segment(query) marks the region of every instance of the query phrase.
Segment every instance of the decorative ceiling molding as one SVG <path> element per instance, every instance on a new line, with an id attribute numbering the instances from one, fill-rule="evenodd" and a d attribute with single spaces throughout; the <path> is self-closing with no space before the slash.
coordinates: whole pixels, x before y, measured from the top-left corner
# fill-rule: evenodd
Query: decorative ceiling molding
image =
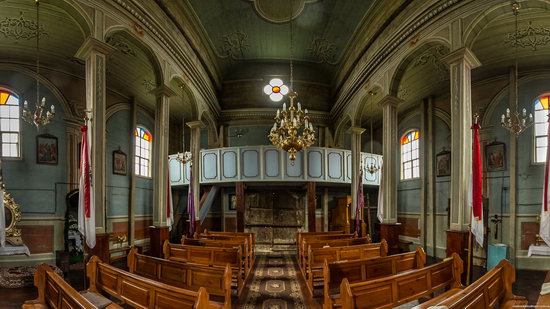
<path id="1" fill-rule="evenodd" d="M 440 73 L 442 80 L 449 80 L 449 70 L 446 64 L 441 61 L 442 58 L 450 53 L 450 49 L 447 47 L 442 45 L 438 45 L 422 53 L 418 58 L 414 60 L 412 67 L 424 66 L 425 65 L 430 65 L 436 70 Z"/>
<path id="2" fill-rule="evenodd" d="M 223 110 L 221 114 L 221 121 L 226 123 L 236 121 L 242 122 L 249 121 L 256 121 L 265 122 L 265 120 L 272 121 L 276 110 L 267 108 L 248 108 L 246 109 L 241 109 Z M 309 111 L 309 115 L 311 120 L 318 124 L 329 124 L 332 120 L 328 112 Z M 273 123 L 269 123 L 270 125 Z"/>
<path id="3" fill-rule="evenodd" d="M 234 31 L 234 32 L 224 35 L 221 37 L 222 44 L 220 47 L 221 55 L 217 55 L 221 58 L 229 58 L 235 60 L 242 59 L 244 56 L 244 52 L 248 49 L 249 45 L 247 42 L 248 36 L 245 32 L 241 31 Z"/>
<path id="4" fill-rule="evenodd" d="M 319 63 L 327 63 L 333 65 L 337 64 L 337 61 L 335 61 L 336 55 L 336 46 L 325 38 L 316 36 L 312 40 L 309 48 L 307 49 L 312 56 L 318 59 Z"/>
<path id="5" fill-rule="evenodd" d="M 530 47 L 534 51 L 536 51 L 538 46 L 546 46 L 550 41 L 550 28 L 546 28 L 542 26 L 532 26 L 532 22 L 530 20 L 527 28 L 522 29 L 518 29 L 517 43 L 519 47 L 526 48 Z M 516 32 L 512 32 L 507 34 L 504 43 L 511 47 L 515 47 L 516 39 Z"/>
<path id="6" fill-rule="evenodd" d="M 275 23 L 284 23 L 289 22 L 291 18 L 295 19 L 300 16 L 304 9 L 306 4 L 314 3 L 319 0 L 280 0 L 276 1 L 270 0 L 247 0 L 253 2 L 254 8 L 258 15 L 264 19 L 270 22 Z M 292 4 L 292 13 L 290 14 L 289 8 Z M 289 15 L 293 16 L 289 19 Z"/>
<path id="7" fill-rule="evenodd" d="M 155 85 L 152 80 L 148 79 L 144 79 L 142 82 L 142 84 L 145 88 L 145 89 L 149 91 L 153 89 L 154 87 L 155 89 Z"/>
<path id="8" fill-rule="evenodd" d="M 137 57 L 135 52 L 128 42 L 125 41 L 125 40 L 118 36 L 112 36 L 107 38 L 106 43 L 116 48 L 117 50 L 126 55 L 130 55 L 136 57 Z"/>
<path id="9" fill-rule="evenodd" d="M 24 17 L 24 13 L 20 11 L 20 15 L 18 18 L 12 17 L 6 17 L 2 20 L 0 20 L 0 33 L 6 38 L 14 38 L 15 40 L 24 39 L 30 40 L 30 39 L 34 38 L 39 34 L 41 38 L 44 35 L 49 35 L 45 31 L 43 24 L 39 28 L 35 20 L 27 19 Z"/>

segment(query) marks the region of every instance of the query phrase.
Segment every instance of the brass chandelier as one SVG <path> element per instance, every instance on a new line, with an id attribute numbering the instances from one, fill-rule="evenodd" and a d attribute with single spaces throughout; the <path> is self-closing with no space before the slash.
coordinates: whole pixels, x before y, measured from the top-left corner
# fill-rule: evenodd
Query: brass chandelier
<path id="1" fill-rule="evenodd" d="M 314 144 L 316 139 L 314 129 L 309 117 L 307 109 L 302 110 L 301 106 L 299 102 L 295 105 L 295 101 L 298 95 L 293 89 L 293 64 L 292 60 L 293 54 L 293 40 L 292 13 L 290 16 L 290 90 L 288 94 L 290 101 L 289 107 L 287 111 L 286 103 L 283 103 L 282 112 L 278 109 L 275 118 L 275 122 L 268 136 L 274 146 L 287 152 L 292 165 L 294 165 L 297 152 L 307 148 Z"/>
<path id="2" fill-rule="evenodd" d="M 518 55 L 517 51 L 518 47 L 518 38 L 519 34 L 518 29 L 518 23 L 519 5 L 516 1 L 512 5 L 512 10 L 515 17 L 515 32 L 514 36 L 515 58 L 515 78 L 514 82 L 515 92 L 515 110 L 511 112 L 509 107 L 506 109 L 506 113 L 501 115 L 501 125 L 506 129 L 517 136 L 520 134 L 532 125 L 533 125 L 533 116 L 530 112 L 528 116 L 526 110 L 527 109 L 523 109 L 521 115 L 518 111 Z"/>
<path id="3" fill-rule="evenodd" d="M 364 170 L 370 174 L 374 174 L 380 170 L 380 165 L 379 163 L 375 164 L 374 162 L 375 160 L 373 156 L 373 118 L 374 114 L 373 109 L 373 103 L 371 103 L 371 107 L 370 126 L 370 164 L 366 164 L 364 168 Z M 373 96 L 376 94 L 374 93 L 375 92 L 369 91 L 369 95 Z"/>
<path id="4" fill-rule="evenodd" d="M 36 102 L 35 111 L 33 112 L 29 111 L 28 102 L 24 100 L 22 119 L 31 124 L 34 124 L 38 130 L 40 126 L 44 126 L 51 122 L 55 114 L 55 110 L 54 105 L 51 105 L 51 110 L 46 112 L 45 116 L 44 114 L 46 100 L 44 96 L 40 102 L 39 86 L 40 64 L 40 51 L 39 47 L 40 33 L 39 4 L 39 0 L 35 0 L 36 6 L 37 19 L 36 26 Z"/>

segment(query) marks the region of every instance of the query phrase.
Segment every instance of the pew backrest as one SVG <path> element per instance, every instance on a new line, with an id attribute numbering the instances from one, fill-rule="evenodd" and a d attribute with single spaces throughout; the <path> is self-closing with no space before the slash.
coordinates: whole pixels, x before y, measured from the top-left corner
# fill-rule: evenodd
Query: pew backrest
<path id="1" fill-rule="evenodd" d="M 512 286 L 515 281 L 515 270 L 508 260 L 502 260 L 497 266 L 489 271 L 477 280 L 459 292 L 435 303 L 429 301 L 414 308 L 427 308 L 430 306 L 444 306 L 450 309 L 469 308 L 509 308 L 520 307 L 527 304 L 526 298 L 514 295 L 512 291 Z"/>
<path id="2" fill-rule="evenodd" d="M 354 260 L 375 257 L 383 257 L 387 255 L 388 248 L 386 240 L 382 240 L 381 243 L 355 245 L 351 245 L 335 247 L 316 248 L 308 247 L 308 262 L 307 267 L 310 268 L 321 267 L 326 259 L 329 262 L 344 260 Z"/>
<path id="3" fill-rule="evenodd" d="M 367 244 L 371 243 L 371 239 L 368 237 L 363 237 L 361 238 L 355 238 L 333 239 L 311 239 L 302 241 L 303 250 L 300 250 L 299 260 L 302 271 L 305 271 L 308 260 L 308 252 L 310 247 L 313 248 L 334 247 L 339 247 L 355 245 Z"/>
<path id="4" fill-rule="evenodd" d="M 168 285 L 133 274 L 104 263 L 96 256 L 92 256 L 86 266 L 87 274 L 89 281 L 89 291 L 96 293 L 106 293 L 114 297 L 123 301 L 134 308 L 152 309 L 157 308 L 194 308 L 209 308 L 209 296 L 207 290 L 201 287 L 198 291 L 193 291 Z"/>
<path id="5" fill-rule="evenodd" d="M 442 289 L 452 289 L 462 287 L 460 280 L 460 276 L 463 270 L 462 260 L 455 252 L 451 257 L 441 262 L 426 267 L 381 278 L 362 282 L 350 283 L 344 278 L 340 287 L 341 303 L 343 308 L 391 308 L 420 298 L 424 296 L 429 296 L 436 291 Z"/>
<path id="6" fill-rule="evenodd" d="M 249 250 L 248 238 L 216 239 L 210 239 L 206 238 L 198 239 L 194 239 L 183 236 L 181 240 L 181 245 L 202 246 L 210 247 L 231 248 L 240 247 L 242 254 L 242 258 L 244 262 L 243 268 L 247 274 L 253 265 L 253 259 Z"/>
<path id="7" fill-rule="evenodd" d="M 231 268 L 228 263 L 224 268 L 218 268 L 172 261 L 139 254 L 135 248 L 132 248 L 127 258 L 127 266 L 130 272 L 143 277 L 173 286 L 191 290 L 197 291 L 203 286 L 210 295 L 224 296 L 224 308 L 228 309 L 231 308 Z"/>
<path id="8" fill-rule="evenodd" d="M 296 234 L 296 238 L 297 254 L 299 254 L 299 253 L 301 242 L 304 236 L 311 235 L 309 236 L 318 235 L 329 235 L 344 234 L 344 231 L 328 231 L 326 232 L 297 232 Z"/>
<path id="9" fill-rule="evenodd" d="M 331 292 L 339 288 L 342 281 L 346 279 L 350 284 L 374 279 L 392 275 L 406 271 L 424 268 L 426 261 L 426 254 L 422 248 L 418 246 L 417 251 L 382 257 L 362 259 L 350 261 L 339 261 L 330 263 L 325 259 L 323 266 L 324 293 L 325 303 L 328 304 L 331 302 Z"/>
<path id="10" fill-rule="evenodd" d="M 37 266 L 34 276 L 34 284 L 38 291 L 38 298 L 34 300 L 26 301 L 21 308 L 33 308 L 37 307 L 50 308 L 65 308 L 70 309 L 74 308 L 93 309 L 98 308 L 73 288 L 48 265 L 46 264 L 42 264 Z M 110 308 L 121 308 L 113 304 Z"/>

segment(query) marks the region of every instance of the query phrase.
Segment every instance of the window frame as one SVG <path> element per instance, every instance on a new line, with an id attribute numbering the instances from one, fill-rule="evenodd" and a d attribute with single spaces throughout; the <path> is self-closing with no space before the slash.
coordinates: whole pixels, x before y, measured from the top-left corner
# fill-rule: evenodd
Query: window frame
<path id="1" fill-rule="evenodd" d="M 0 158 L 3 160 L 14 161 L 18 161 L 23 160 L 22 147 L 23 126 L 22 119 L 22 96 L 16 91 L 11 87 L 0 84 L 0 90 L 7 92 L 16 97 L 17 97 L 18 101 L 17 108 L 18 106 L 18 121 L 19 131 L 0 131 Z M 18 156 L 4 156 L 2 148 L 3 144 L 1 136 L 2 133 L 14 133 L 18 135 L 17 138 L 18 138 L 17 147 Z M 0 116 L 0 119 L 4 118 L 7 119 L 13 119 L 15 118 L 3 117 Z"/>
<path id="2" fill-rule="evenodd" d="M 412 128 L 406 130 L 399 139 L 400 155 L 400 181 L 402 182 L 413 181 L 417 180 L 421 178 L 420 163 L 420 157 L 421 153 L 420 149 L 421 147 L 420 140 L 421 136 L 420 134 L 420 130 L 416 128 Z M 415 158 L 411 158 L 410 160 L 404 161 L 404 154 L 403 147 L 407 144 L 402 144 L 402 139 L 407 135 L 412 132 L 418 132 L 418 138 L 410 142 L 411 146 L 414 141 L 418 141 L 418 146 L 417 150 L 419 155 Z M 411 169 L 411 178 L 405 178 L 405 169 L 404 164 L 410 162 L 412 166 Z M 418 176 L 414 178 L 414 162 L 418 160 Z M 415 150 L 411 148 L 410 152 L 412 157 L 412 154 Z"/>
<path id="3" fill-rule="evenodd" d="M 148 179 L 153 179 L 152 175 L 153 155 L 153 135 L 150 130 L 149 131 L 145 125 L 138 124 L 132 133 L 134 142 L 134 155 L 132 167 L 134 175 L 137 177 Z M 149 152 L 149 158 L 145 158 L 138 155 L 137 151 L 138 145 L 136 142 L 136 138 L 143 139 L 134 133 L 139 129 L 137 128 L 141 128 L 151 135 L 151 141 L 149 141 L 150 145 Z M 147 159 L 149 164 L 148 165 L 148 176 L 140 174 L 141 173 L 136 173 L 136 166 L 135 166 L 141 158 Z"/>
<path id="4" fill-rule="evenodd" d="M 533 122 L 532 147 L 531 146 L 532 152 L 531 160 L 532 165 L 544 165 L 546 162 L 546 158 L 542 161 L 537 161 L 537 148 L 541 148 L 537 146 L 537 138 L 543 137 L 547 139 L 547 134 L 541 135 L 537 135 L 536 129 L 536 125 L 544 122 L 536 122 L 537 116 L 537 111 L 541 111 L 545 110 L 543 105 L 543 110 L 536 110 L 536 106 L 541 99 L 542 98 L 547 98 L 548 102 L 546 111 L 546 115 L 550 115 L 550 93 L 546 93 L 541 95 L 537 96 L 535 100 L 533 100 L 533 114 L 534 118 Z"/>

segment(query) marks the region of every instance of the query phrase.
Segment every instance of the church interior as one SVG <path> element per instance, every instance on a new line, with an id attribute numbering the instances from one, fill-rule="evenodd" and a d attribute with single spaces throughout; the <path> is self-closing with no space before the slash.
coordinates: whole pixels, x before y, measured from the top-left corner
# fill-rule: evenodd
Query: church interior
<path id="1" fill-rule="evenodd" d="M 0 205 L 0 308 L 513 308 L 550 308 L 550 150 L 549 108 L 550 93 L 550 0 L 12 0 L 0 0 Z"/>

